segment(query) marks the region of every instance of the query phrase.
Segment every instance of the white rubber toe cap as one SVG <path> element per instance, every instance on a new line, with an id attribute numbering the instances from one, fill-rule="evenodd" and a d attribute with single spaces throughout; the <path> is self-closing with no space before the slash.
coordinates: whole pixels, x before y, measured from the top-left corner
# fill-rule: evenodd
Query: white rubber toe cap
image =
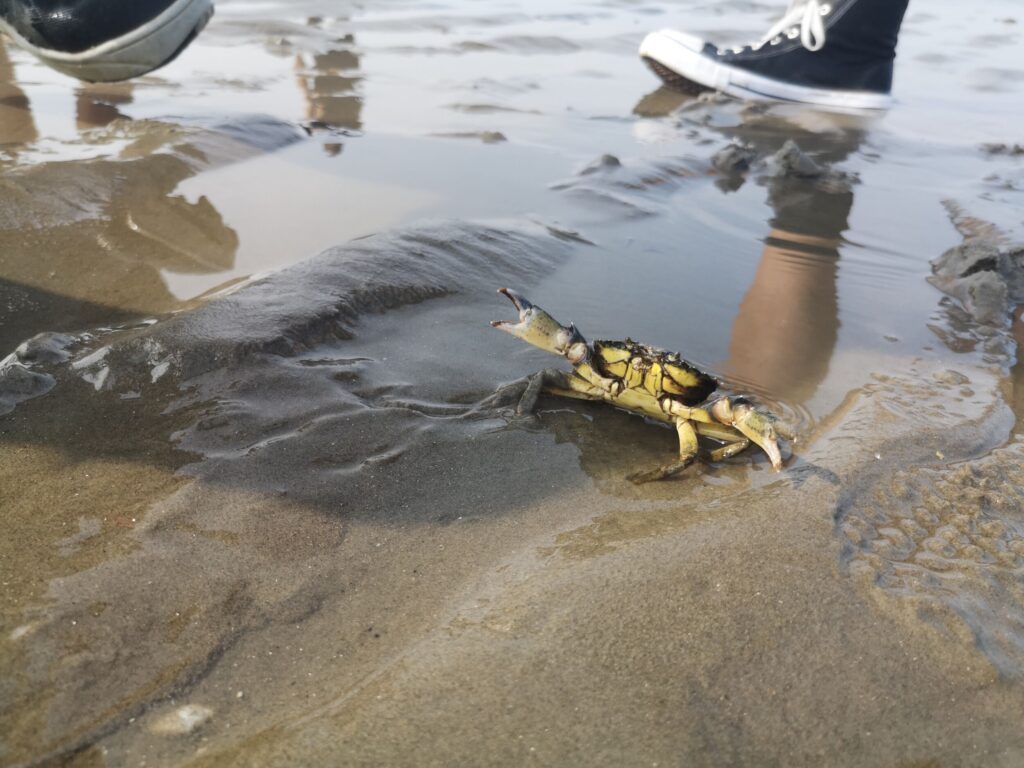
<path id="1" fill-rule="evenodd" d="M 704 49 L 705 41 L 697 36 L 681 31 L 669 29 L 662 29 L 648 34 L 641 43 L 639 51 L 640 56 L 649 56 L 658 50 L 663 49 L 666 43 L 675 46 L 680 46 L 695 53 L 699 53 Z"/>

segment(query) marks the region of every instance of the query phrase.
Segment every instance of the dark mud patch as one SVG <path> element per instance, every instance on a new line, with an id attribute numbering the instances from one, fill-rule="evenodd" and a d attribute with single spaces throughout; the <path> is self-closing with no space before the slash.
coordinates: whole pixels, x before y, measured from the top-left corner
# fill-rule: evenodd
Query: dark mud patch
<path id="1" fill-rule="evenodd" d="M 260 354 L 291 356 L 329 340 L 350 339 L 362 317 L 457 293 L 486 290 L 502 282 L 532 283 L 567 253 L 569 236 L 537 226 L 521 225 L 506 227 L 444 223 L 372 236 L 331 250 L 287 270 L 250 282 L 189 311 L 95 339 L 66 369 L 104 378 L 100 389 L 120 391 L 139 389 L 171 372 L 174 380 L 180 383 L 206 372 L 228 367 Z"/>
<path id="2" fill-rule="evenodd" d="M 52 376 L 42 373 L 35 372 L 12 357 L 0 362 L 0 416 L 10 412 L 19 403 L 46 394 L 56 383 Z"/>
<path id="3" fill-rule="evenodd" d="M 448 108 L 458 112 L 469 114 L 481 114 L 485 115 L 494 114 L 526 114 L 535 115 L 540 113 L 535 110 L 520 109 L 505 105 L 486 103 L 456 103 L 448 105 Z"/>
<path id="4" fill-rule="evenodd" d="M 466 41 L 458 44 L 457 49 L 464 52 L 499 51 L 520 54 L 572 54 L 580 49 L 579 44 L 566 38 L 555 36 L 531 35 L 509 35 L 482 41 Z"/>
<path id="5" fill-rule="evenodd" d="M 613 155 L 603 155 L 580 168 L 575 177 L 551 184 L 551 189 L 564 193 L 582 205 L 590 206 L 594 211 L 619 218 L 632 219 L 654 216 L 664 212 L 669 196 L 689 179 L 707 177 L 709 170 L 703 161 L 687 158 L 676 158 L 625 163 Z"/>
<path id="6" fill-rule="evenodd" d="M 474 139 L 486 144 L 496 144 L 503 143 L 508 141 L 507 137 L 501 132 L 497 131 L 477 131 L 473 132 L 460 132 L 436 133 L 431 135 L 443 138 L 470 139 Z"/>
<path id="7" fill-rule="evenodd" d="M 1011 144 L 1003 143 L 988 143 L 982 145 L 981 149 L 986 155 L 994 157 L 1020 157 L 1024 156 L 1024 145 L 1016 143 Z"/>
<path id="8" fill-rule="evenodd" d="M 403 567 L 370 567 L 365 558 L 423 562 L 444 557 L 445 529 L 493 522 L 550 494 L 573 469 L 571 451 L 551 456 L 549 438 L 528 429 L 508 431 L 501 412 L 477 408 L 499 381 L 515 378 L 516 366 L 492 353 L 496 334 L 486 323 L 498 284 L 533 284 L 569 254 L 574 238 L 538 226 L 446 223 L 366 238 L 152 324 L 76 337 L 42 337 L 24 346 L 8 365 L 57 383 L 49 399 L 23 401 L 0 427 L 0 447 L 11 475 L 3 483 L 12 519 L 35 520 L 9 539 L 33 580 L 18 591 L 29 602 L 4 614 L 6 664 L 20 669 L 4 698 L 3 718 L 15 759 L 66 758 L 144 718 L 153 734 L 165 734 L 168 712 L 256 634 L 282 632 L 381 580 L 405 579 Z M 81 499 L 83 508 L 59 503 L 42 517 L 25 485 L 46 467 L 59 467 L 68 482 L 50 483 L 51 490 Z M 379 542 L 410 526 L 424 530 L 400 543 L 401 556 L 379 550 Z M 378 604 L 354 609 L 370 624 L 380 620 Z M 537 478 L 525 487 L 520 474 L 498 470 L 513 465 Z M 421 536 L 434 539 L 429 557 L 416 546 Z M 96 494 L 125 482 L 117 500 Z M 213 718 L 226 706 L 195 702 Z M 355 629 L 345 643 L 364 642 Z M 9 392 L 25 388 L 11 378 Z M 396 581 L 389 593 L 404 594 Z"/>

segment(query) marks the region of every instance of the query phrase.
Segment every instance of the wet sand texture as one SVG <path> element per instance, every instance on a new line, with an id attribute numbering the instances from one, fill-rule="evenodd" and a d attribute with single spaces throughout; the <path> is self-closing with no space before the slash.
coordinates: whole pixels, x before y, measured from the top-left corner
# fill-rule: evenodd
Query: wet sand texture
<path id="1" fill-rule="evenodd" d="M 379 313 L 468 290 L 479 295 L 496 283 L 534 281 L 567 253 L 567 243 L 538 226 L 505 227 L 443 224 L 362 240 L 153 325 L 111 333 L 101 344 L 87 336 L 69 345 L 74 354 L 42 355 L 42 338 L 18 351 L 13 367 L 53 384 L 76 406 L 78 429 L 91 429 L 100 418 L 143 420 L 169 432 L 198 413 L 187 401 L 159 414 L 186 379 L 205 409 L 179 445 L 187 451 L 209 451 L 210 483 L 191 484 L 167 500 L 166 510 L 130 520 L 127 548 L 132 553 L 50 586 L 51 607 L 61 619 L 23 625 L 18 652 L 28 653 L 8 716 L 44 711 L 48 725 L 34 724 L 56 755 L 92 742 L 203 679 L 242 634 L 268 623 L 301 621 L 355 574 L 329 575 L 314 567 L 318 556 L 333 574 L 344 533 L 343 519 L 367 515 L 377 525 L 452 519 L 473 506 L 471 499 L 441 501 L 452 486 L 477 474 L 484 483 L 492 471 L 467 438 L 505 442 L 489 436 L 498 422 L 471 416 L 451 429 L 433 430 L 430 442 L 418 436 L 431 421 L 430 389 L 413 387 L 416 375 L 410 355 L 392 372 L 384 359 L 324 355 L 325 344 L 351 338 L 358 326 Z M 7 444 L 25 446 L 7 457 L 11 481 L 43 452 L 74 457 L 66 429 L 38 431 L 45 399 L 20 404 L 26 415 L 7 432 Z M 148 473 L 147 463 L 164 464 L 143 436 L 119 429 L 116 438 L 125 441 L 109 465 L 92 469 L 109 483 L 129 463 L 129 478 Z M 108 545 L 89 517 L 64 546 L 72 551 Z M 32 520 L 32 500 L 25 498 L 19 516 L 27 529 L 52 542 L 51 519 Z M 405 481 L 400 471 L 381 483 L 389 465 L 411 449 L 423 456 Z M 359 386 L 361 369 L 369 363 L 384 369 L 382 382 Z M 505 493 L 516 507 L 534 495 L 511 484 Z M 391 402 L 404 377 L 410 384 L 412 403 Z M 22 569 L 32 569 L 30 549 L 7 553 Z M 296 454 L 294 436 L 327 428 Z M 441 416 L 459 416 L 470 408 L 437 404 Z M 477 347 L 490 329 L 482 322 L 467 342 Z M 452 361 L 434 360 L 430 369 L 435 382 Z M 409 510 L 410 489 L 432 497 Z M 478 375 L 462 384 L 472 392 L 482 390 Z M 82 646 L 71 656 L 59 650 L 77 642 Z M 54 658 L 65 659 L 58 672 L 49 665 Z M 102 457 L 101 445 L 81 448 Z M 433 355 L 437 339 L 420 353 Z M 163 487 L 182 483 L 168 476 Z"/>
<path id="2" fill-rule="evenodd" d="M 86 759 L 100 744 L 116 762 L 141 754 L 160 762 L 289 764 L 298 759 L 331 764 L 503 764 L 533 757 L 548 764 L 684 762 L 900 763 L 953 753 L 970 757 L 969 743 L 999 745 L 974 764 L 1020 753 L 1017 624 L 1002 619 L 1018 602 L 1021 539 L 1019 447 L 996 451 L 979 464 L 956 467 L 1006 435 L 1008 413 L 992 405 L 997 379 L 912 365 L 902 376 L 885 376 L 852 397 L 835 430 L 810 445 L 793 468 L 781 476 L 746 462 L 719 471 L 720 483 L 654 484 L 620 494 L 629 459 L 594 432 L 655 430 L 627 415 L 554 429 L 569 443 L 551 442 L 550 417 L 516 426 L 478 404 L 509 370 L 483 317 L 497 309 L 487 286 L 511 277 L 527 286 L 580 246 L 530 226 L 444 224 L 356 242 L 148 327 L 112 333 L 99 356 L 90 339 L 65 362 L 58 353 L 34 363 L 58 381 L 53 394 L 17 406 L 26 426 L 60 388 L 81 407 L 79 419 L 111 416 L 127 392 L 176 405 L 146 421 L 178 429 L 177 450 L 204 460 L 187 465 L 175 491 L 128 525 L 119 545 L 84 520 L 59 543 L 69 553 L 117 545 L 124 554 L 50 582 L 46 614 L 12 630 L 7 659 L 20 667 L 7 714 L 18 758 Z M 28 461 L 68 445 L 40 443 L 25 432 Z M 454 363 L 472 374 L 456 388 L 444 374 Z M 94 470 L 110 483 L 124 461 Z M 962 504 L 965 491 L 979 505 L 972 516 Z M 957 580 L 955 596 L 941 585 L 945 573 Z M 462 293 L 452 294 L 447 280 L 457 273 Z M 889 467 L 932 465 L 894 475 Z"/>
<path id="3" fill-rule="evenodd" d="M 946 0 L 910 13 L 901 42 L 897 109 L 877 120 L 668 92 L 635 59 L 646 29 L 681 24 L 714 40 L 758 36 L 779 11 L 742 2 L 483 7 L 472 3 L 219 3 L 217 17 L 184 57 L 153 77 L 113 88 L 66 84 L 16 51 L 0 57 L 0 765 L 839 766 L 1024 766 L 1024 525 L 1021 219 L 1019 10 L 1008 0 L 977 8 Z M 676 480 L 636 487 L 623 478 L 666 461 L 678 447 L 673 431 L 605 406 L 545 398 L 536 417 L 518 418 L 496 390 L 558 360 L 493 330 L 487 321 L 508 316 L 500 286 L 514 287 L 591 338 L 631 338 L 679 351 L 791 414 L 802 432 L 783 473 L 774 473 L 760 452 L 692 467 Z"/>

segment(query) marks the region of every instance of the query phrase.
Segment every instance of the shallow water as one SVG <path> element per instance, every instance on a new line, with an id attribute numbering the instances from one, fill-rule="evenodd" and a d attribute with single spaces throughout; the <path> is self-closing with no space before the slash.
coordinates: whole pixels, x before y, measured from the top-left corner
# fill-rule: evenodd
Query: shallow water
<path id="1" fill-rule="evenodd" d="M 685 97 L 662 88 L 634 56 L 640 37 L 660 25 L 754 39 L 780 11 L 770 3 L 411 3 L 219 2 L 213 23 L 178 62 L 130 85 L 78 86 L 9 48 L 0 59 L 0 358 L 37 333 L 67 333 L 16 357 L 25 370 L 0 398 L 0 503 L 5 511 L 2 720 L 1 762 L 289 762 L 393 764 L 510 763 L 535 758 L 549 764 L 677 761 L 746 764 L 1012 764 L 1023 755 L 1018 718 L 1022 659 L 1019 455 L 1021 315 L 1008 332 L 975 327 L 928 283 L 929 261 L 962 240 L 943 205 L 948 199 L 1019 241 L 1023 158 L 984 146 L 1020 142 L 1020 23 L 1014 4 L 911 6 L 901 39 L 894 110 L 873 118 Z M 491 330 L 486 321 L 511 316 L 497 286 L 510 285 L 593 339 L 631 337 L 681 352 L 787 412 L 806 436 L 781 477 L 757 455 L 694 470 L 678 481 L 635 488 L 622 478 L 671 456 L 675 436 L 613 409 L 548 402 L 538 420 L 516 420 L 486 400 L 497 387 L 557 361 Z M 831 171 L 817 180 L 793 179 L 761 163 L 791 140 Z M 754 147 L 754 169 L 730 174 L 713 158 L 732 141 Z M 187 703 L 210 717 L 190 732 L 174 714 Z M 964 709 L 978 730 L 939 727 Z"/>

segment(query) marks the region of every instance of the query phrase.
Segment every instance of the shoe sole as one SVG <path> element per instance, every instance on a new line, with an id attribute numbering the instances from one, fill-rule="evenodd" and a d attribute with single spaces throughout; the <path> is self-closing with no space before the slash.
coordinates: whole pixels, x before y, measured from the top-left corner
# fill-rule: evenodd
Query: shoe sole
<path id="1" fill-rule="evenodd" d="M 69 53 L 38 47 L 27 41 L 4 20 L 0 18 L 0 31 L 4 32 L 20 47 L 28 51 L 52 68 L 83 81 L 102 82 L 125 80 L 145 74 L 172 61 L 204 27 L 214 12 L 212 0 L 177 0 L 162 13 L 145 24 L 126 34 L 81 52 Z"/>
<path id="2" fill-rule="evenodd" d="M 808 104 L 835 109 L 885 110 L 892 105 L 891 95 L 867 91 L 843 91 L 819 89 L 796 85 L 754 74 L 736 67 L 721 65 L 690 46 L 692 39 L 669 29 L 648 34 L 640 45 L 639 53 L 651 69 L 671 88 L 693 94 L 709 90 L 716 90 L 741 99 L 785 101 Z"/>

